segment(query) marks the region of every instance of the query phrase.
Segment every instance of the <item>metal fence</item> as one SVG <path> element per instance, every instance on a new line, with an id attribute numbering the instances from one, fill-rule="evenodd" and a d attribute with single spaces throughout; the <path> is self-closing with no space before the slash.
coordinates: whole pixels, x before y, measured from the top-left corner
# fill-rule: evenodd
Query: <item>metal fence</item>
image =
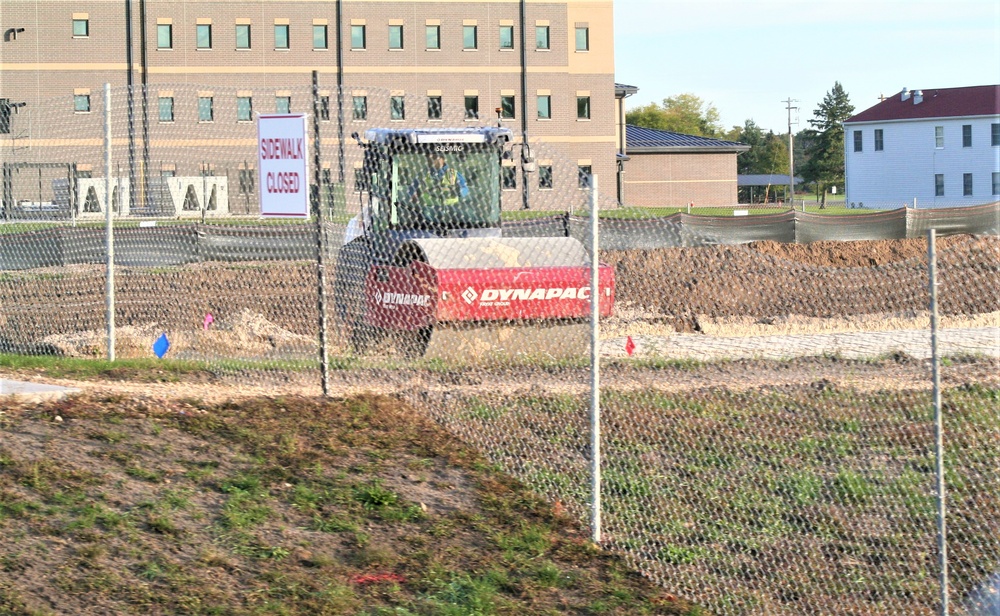
<path id="1" fill-rule="evenodd" d="M 61 122 L 32 118 L 33 133 L 3 156 L 11 174 L 30 174 L 35 193 L 14 177 L 0 227 L 0 353 L 108 357 L 110 339 L 116 358 L 156 357 L 202 361 L 226 384 L 297 382 L 316 392 L 332 378 L 358 380 L 420 408 L 583 523 L 665 589 L 721 614 L 942 614 L 944 596 L 954 614 L 995 614 L 1000 550 L 1000 238 L 993 234 L 940 236 L 932 262 L 925 235 L 893 241 L 721 243 L 708 229 L 653 221 L 601 224 L 601 278 L 593 284 L 586 219 L 565 216 L 507 224 L 498 237 L 488 194 L 505 199 L 503 166 L 522 162 L 515 142 L 478 168 L 471 149 L 445 161 L 464 168 L 469 197 L 451 180 L 443 199 L 476 204 L 458 218 L 418 222 L 403 206 L 405 200 L 428 204 L 422 179 L 405 179 L 429 154 L 418 145 L 344 146 L 345 181 L 316 182 L 313 218 L 294 223 L 258 219 L 254 126 L 231 122 L 216 130 L 178 121 L 157 126 L 146 147 L 125 134 L 125 105 L 112 105 L 110 163 L 96 114 Z M 541 191 L 533 176 L 530 199 L 542 209 L 586 213 L 591 193 L 580 188 L 576 165 L 538 151 L 562 181 Z M 590 359 L 587 333 L 592 294 L 602 311 L 596 364 Z M 321 154 L 321 168 L 339 181 L 340 154 Z M 599 434 L 593 416 L 594 366 L 599 369 Z M 943 455 L 937 459 L 936 394 L 940 395 Z M 338 152 L 339 143 L 321 127 L 322 152 Z M 944 526 L 939 515 L 939 476 L 946 487 Z M 948 559 L 944 578 L 938 537 L 943 527 Z M 931 312 L 931 263 L 936 277 L 936 318 Z M 370 214 L 363 230 L 349 220 L 364 209 Z M 117 215 L 110 235 L 105 223 L 108 205 Z M 436 334 L 447 332 L 451 343 L 435 348 Z"/>

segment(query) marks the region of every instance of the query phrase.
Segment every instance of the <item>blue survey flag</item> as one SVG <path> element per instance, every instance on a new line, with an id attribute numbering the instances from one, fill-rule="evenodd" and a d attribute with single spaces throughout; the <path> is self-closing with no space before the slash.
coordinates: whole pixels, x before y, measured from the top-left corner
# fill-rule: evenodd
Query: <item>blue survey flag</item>
<path id="1" fill-rule="evenodd" d="M 162 333 L 160 337 L 154 342 L 152 348 L 154 353 L 157 357 L 162 359 L 169 349 L 170 345 L 169 341 L 165 333 Z"/>

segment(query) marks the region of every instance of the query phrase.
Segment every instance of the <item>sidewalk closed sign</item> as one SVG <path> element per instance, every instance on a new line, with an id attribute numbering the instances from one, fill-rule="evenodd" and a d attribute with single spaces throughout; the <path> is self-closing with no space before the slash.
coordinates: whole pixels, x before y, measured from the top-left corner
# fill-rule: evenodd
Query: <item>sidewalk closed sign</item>
<path id="1" fill-rule="evenodd" d="M 284 115 L 257 115 L 258 141 L 258 161 L 261 217 L 307 217 L 309 213 L 309 186 L 306 157 L 307 143 L 305 137 L 305 114 L 288 114 Z"/>

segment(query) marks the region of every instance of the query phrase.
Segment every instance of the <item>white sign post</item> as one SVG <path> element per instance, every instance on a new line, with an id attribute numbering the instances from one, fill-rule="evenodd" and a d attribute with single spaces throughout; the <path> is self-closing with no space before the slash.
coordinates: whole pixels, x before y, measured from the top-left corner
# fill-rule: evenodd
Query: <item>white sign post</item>
<path id="1" fill-rule="evenodd" d="M 305 128 L 305 114 L 287 114 L 283 115 L 257 115 L 258 143 L 258 161 L 261 217 L 309 217 L 309 179 L 307 168 Z"/>

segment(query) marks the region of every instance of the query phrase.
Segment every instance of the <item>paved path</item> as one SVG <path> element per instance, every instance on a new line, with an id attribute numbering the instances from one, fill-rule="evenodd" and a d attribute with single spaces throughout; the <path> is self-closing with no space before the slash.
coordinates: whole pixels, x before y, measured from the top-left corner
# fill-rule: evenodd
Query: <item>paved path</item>
<path id="1" fill-rule="evenodd" d="M 0 379 L 0 400 L 15 396 L 22 401 L 37 402 L 58 399 L 72 393 L 79 393 L 79 389 L 36 383 Z"/>

